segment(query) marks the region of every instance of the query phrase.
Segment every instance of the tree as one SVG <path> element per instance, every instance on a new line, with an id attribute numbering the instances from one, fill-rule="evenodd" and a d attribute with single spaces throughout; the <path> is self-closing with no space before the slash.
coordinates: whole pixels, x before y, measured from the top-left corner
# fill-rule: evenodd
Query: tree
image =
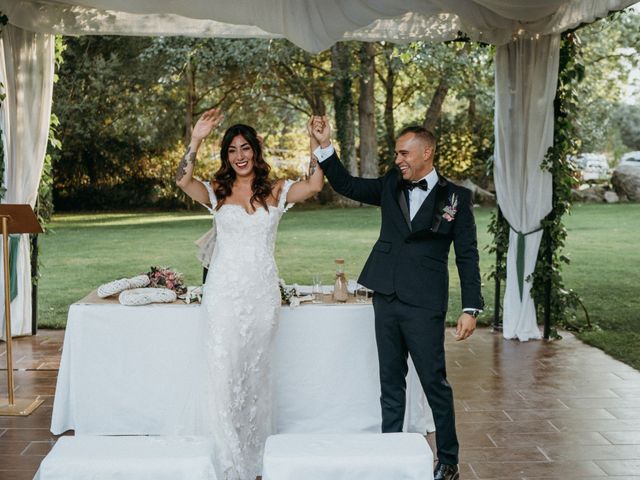
<path id="1" fill-rule="evenodd" d="M 580 151 L 586 152 L 609 151 L 615 158 L 626 149 L 617 120 L 621 117 L 611 114 L 619 109 L 618 105 L 621 97 L 623 87 L 628 83 L 630 73 L 640 65 L 640 15 L 632 11 L 626 11 L 613 14 L 606 18 L 578 29 L 578 40 L 583 46 L 583 59 L 585 71 L 585 79 L 576 87 L 578 96 L 581 100 L 576 118 L 577 134 L 580 141 Z"/>
<path id="2" fill-rule="evenodd" d="M 311 54 L 297 47 L 287 40 L 273 40 L 270 45 L 267 58 L 267 76 L 272 82 L 268 91 L 270 98 L 276 99 L 306 115 L 324 115 L 326 111 L 326 100 L 331 89 L 331 79 L 330 52 L 326 51 L 316 55 Z"/>
<path id="3" fill-rule="evenodd" d="M 359 53 L 360 67 L 358 111 L 359 115 L 359 136 L 360 142 L 359 146 L 360 160 L 360 176 L 373 178 L 378 176 L 378 167 L 375 108 L 374 86 L 375 76 L 375 57 L 376 53 L 375 44 L 364 42 L 360 46 Z"/>
<path id="4" fill-rule="evenodd" d="M 269 55 L 270 44 L 265 40 L 247 39 L 243 40 L 186 38 L 182 37 L 160 37 L 153 39 L 153 44 L 140 55 L 140 62 L 158 65 L 157 80 L 173 96 L 178 100 L 180 110 L 185 112 L 184 133 L 185 143 L 188 143 L 192 126 L 196 118 L 209 108 L 220 107 L 224 109 L 228 122 L 241 121 L 252 124 L 259 128 L 267 124 L 272 124 L 277 117 L 267 113 L 263 107 L 264 102 L 263 87 L 270 83 L 263 78 L 268 74 L 264 59 Z M 247 116 L 254 117 L 251 122 L 246 121 Z"/>
<path id="5" fill-rule="evenodd" d="M 410 64 L 411 74 L 403 72 L 413 80 L 407 86 L 409 93 L 406 103 L 413 106 L 415 123 L 419 123 L 436 134 L 438 141 L 436 152 L 436 167 L 443 175 L 458 178 L 473 176 L 475 181 L 486 183 L 486 163 L 493 149 L 493 92 L 492 51 L 490 47 L 462 39 L 454 42 L 438 43 L 416 42 L 400 54 L 404 64 Z M 418 114 L 425 112 L 421 119 Z"/>
<path id="6" fill-rule="evenodd" d="M 424 84 L 425 78 L 417 64 L 413 61 L 419 45 L 415 43 L 407 45 L 394 45 L 387 42 L 380 42 L 381 53 L 379 56 L 380 60 L 376 65 L 376 73 L 382 88 L 381 96 L 384 100 L 380 102 L 383 106 L 382 120 L 381 125 L 385 127 L 381 135 L 384 139 L 380 153 L 380 170 L 383 171 L 394 163 L 395 156 L 395 145 L 397 125 L 397 119 L 401 118 L 401 125 L 414 124 L 419 123 L 416 116 L 416 112 L 422 109 L 423 92 L 429 88 Z"/>
<path id="7" fill-rule="evenodd" d="M 632 150 L 640 150 L 640 105 L 625 104 L 621 104 L 618 108 L 614 115 L 614 129 L 618 130 L 620 134 L 620 137 L 625 147 Z"/>
<path id="8" fill-rule="evenodd" d="M 149 172 L 144 160 L 161 154 L 173 145 L 180 134 L 179 123 L 179 112 L 171 98 L 162 96 L 162 86 L 153 85 L 155 65 L 138 62 L 138 55 L 152 43 L 150 39 L 131 37 L 88 37 L 67 38 L 67 47 L 54 90 L 54 111 L 60 122 L 58 134 L 64 145 L 63 150 L 54 154 L 53 167 L 55 201 L 62 207 L 70 207 L 80 201 L 83 208 L 96 208 L 108 198 L 125 201 L 125 205 L 144 204 L 152 193 L 154 182 L 149 180 Z M 142 196 L 132 195 L 132 191 L 141 192 Z M 118 191 L 112 189 L 117 185 Z"/>
<path id="9" fill-rule="evenodd" d="M 398 73 L 403 65 L 398 55 L 395 55 L 395 49 L 393 45 L 389 43 L 381 42 L 382 52 L 381 58 L 382 60 L 382 66 L 376 70 L 377 75 L 380 80 L 384 90 L 384 108 L 383 113 L 384 137 L 382 152 L 380 156 L 382 166 L 387 165 L 391 165 L 395 156 L 395 116 L 394 114 L 395 88 L 398 77 Z"/>
<path id="10" fill-rule="evenodd" d="M 355 141 L 355 127 L 352 76 L 351 68 L 352 44 L 344 42 L 338 42 L 331 47 L 331 71 L 333 79 L 333 101 L 335 116 L 335 133 L 342 160 L 352 175 L 358 175 Z"/>

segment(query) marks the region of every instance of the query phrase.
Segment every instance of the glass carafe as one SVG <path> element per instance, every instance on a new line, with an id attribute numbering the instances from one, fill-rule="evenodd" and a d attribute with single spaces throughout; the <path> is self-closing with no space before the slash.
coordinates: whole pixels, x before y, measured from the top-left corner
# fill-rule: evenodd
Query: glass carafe
<path id="1" fill-rule="evenodd" d="M 346 302 L 348 298 L 347 280 L 344 271 L 344 259 L 335 259 L 336 269 L 336 274 L 334 287 L 333 296 L 334 301 L 339 302 Z"/>

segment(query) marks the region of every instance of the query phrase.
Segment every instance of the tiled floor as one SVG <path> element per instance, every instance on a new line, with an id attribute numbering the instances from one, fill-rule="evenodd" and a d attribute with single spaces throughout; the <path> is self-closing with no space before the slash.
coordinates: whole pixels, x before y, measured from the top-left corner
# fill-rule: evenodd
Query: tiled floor
<path id="1" fill-rule="evenodd" d="M 45 402 L 29 417 L 20 417 L 0 416 L 0 480 L 31 480 L 43 458 L 49 451 L 57 439 L 49 430 L 57 373 L 64 335 L 64 331 L 41 330 L 37 336 L 14 339 L 13 344 L 15 398 L 23 398 L 40 396 Z M 0 345 L 0 398 L 7 400 L 6 345 L 3 341 Z"/>
<path id="2" fill-rule="evenodd" d="M 447 339 L 448 373 L 456 399 L 458 432 L 461 445 L 461 480 L 494 479 L 595 479 L 640 480 L 640 372 L 610 358 L 597 349 L 584 345 L 568 333 L 562 341 L 521 343 L 504 339 L 488 330 L 479 330 L 466 342 L 455 342 L 450 334 Z M 46 402 L 30 417 L 0 417 L 0 480 L 29 480 L 57 438 L 48 431 L 58 365 L 64 332 L 41 330 L 36 337 L 16 339 L 14 346 L 16 396 L 41 395 Z M 6 400 L 6 369 L 0 375 L 0 395 Z M 4 342 L 0 347 L 0 366 L 5 366 Z"/>

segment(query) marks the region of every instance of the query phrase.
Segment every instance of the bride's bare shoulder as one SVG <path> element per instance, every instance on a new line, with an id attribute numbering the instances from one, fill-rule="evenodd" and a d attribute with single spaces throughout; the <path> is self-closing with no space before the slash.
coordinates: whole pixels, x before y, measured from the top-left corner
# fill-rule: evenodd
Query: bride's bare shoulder
<path id="1" fill-rule="evenodd" d="M 282 180 L 276 180 L 273 185 L 272 190 L 272 196 L 276 199 L 278 199 L 283 188 L 285 181 L 281 179 Z"/>

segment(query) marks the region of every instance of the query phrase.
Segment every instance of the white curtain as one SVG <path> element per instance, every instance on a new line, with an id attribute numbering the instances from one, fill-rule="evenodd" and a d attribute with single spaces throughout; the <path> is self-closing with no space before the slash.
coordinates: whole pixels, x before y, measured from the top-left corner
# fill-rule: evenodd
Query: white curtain
<path id="1" fill-rule="evenodd" d="M 30 32 L 8 24 L 3 29 L 0 41 L 0 80 L 4 85 L 6 96 L 0 111 L 0 121 L 2 126 L 5 157 L 5 169 L 4 184 L 7 190 L 3 203 L 12 204 L 35 204 L 47 144 L 51 107 L 54 67 L 54 36 L 47 34 Z M 30 259 L 28 235 L 22 235 L 18 251 L 17 266 L 18 294 L 11 304 L 12 336 L 31 334 L 31 288 Z M 0 307 L 4 313 L 4 294 L 0 298 Z M 3 278 L 0 274 L 0 292 L 4 291 Z M 4 339 L 4 316 L 2 312 L 2 338 Z"/>
<path id="2" fill-rule="evenodd" d="M 530 295 L 531 283 L 525 279 L 533 272 L 541 239 L 540 222 L 552 209 L 552 178 L 550 173 L 540 167 L 548 148 L 552 145 L 554 119 L 553 102 L 556 91 L 559 61 L 559 34 L 540 37 L 521 36 L 508 44 L 497 48 L 495 62 L 495 153 L 494 175 L 498 204 L 511 227 L 507 260 L 507 278 L 504 301 L 503 334 L 505 338 L 516 338 L 523 341 L 542 337 L 537 324 L 533 300 Z"/>

